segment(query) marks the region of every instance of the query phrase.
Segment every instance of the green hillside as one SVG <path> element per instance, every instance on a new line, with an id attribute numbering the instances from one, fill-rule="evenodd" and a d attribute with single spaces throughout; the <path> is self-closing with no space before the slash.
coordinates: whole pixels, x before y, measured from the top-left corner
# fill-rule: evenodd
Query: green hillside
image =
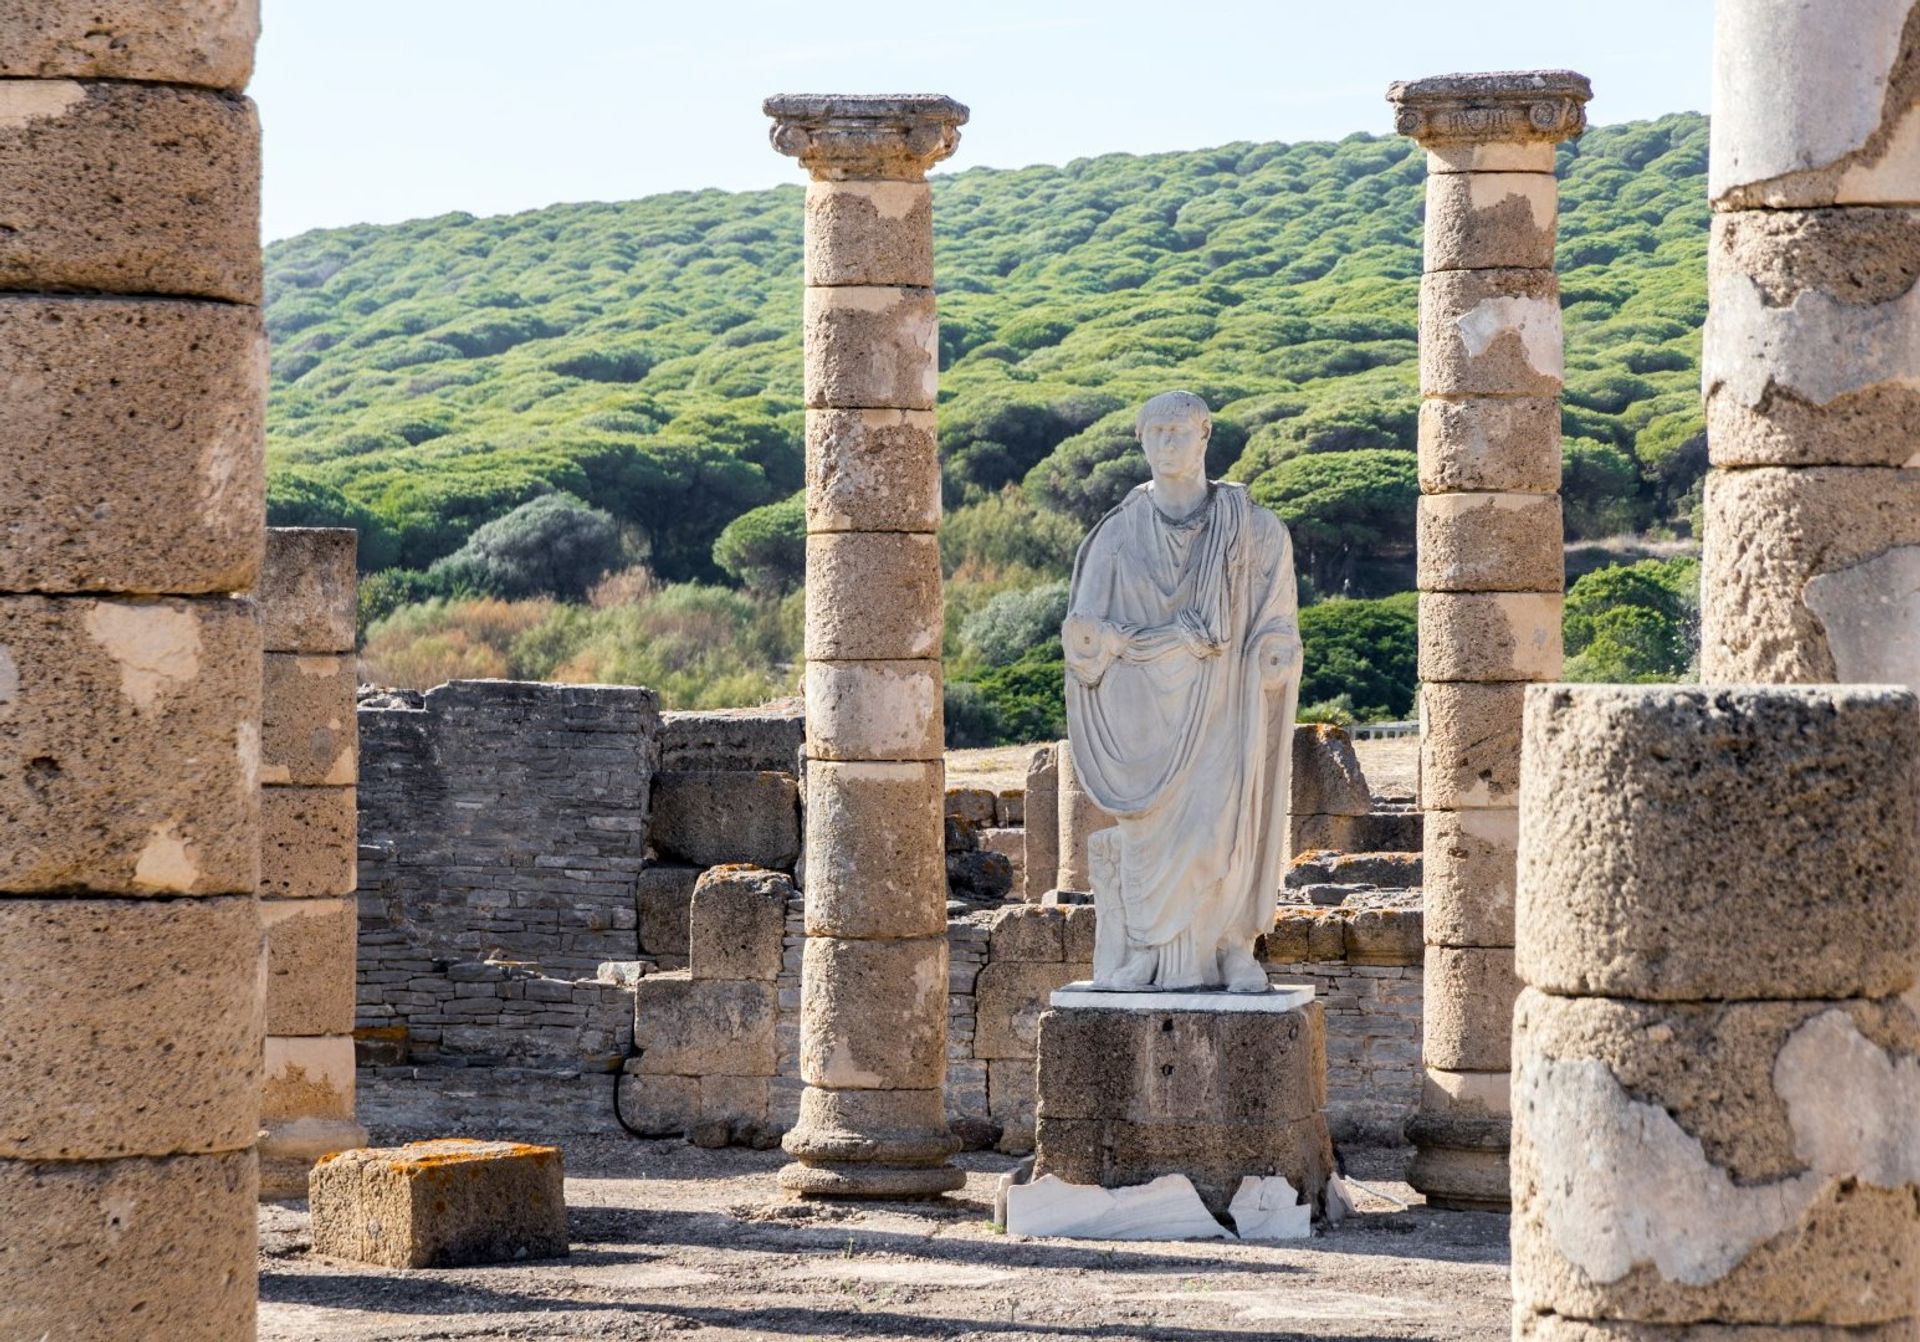
<path id="1" fill-rule="evenodd" d="M 942 372 L 941 431 L 957 679 L 1020 675 L 961 632 L 994 595 L 1036 602 L 1085 526 L 1145 473 L 1129 435 L 1132 407 L 1150 393 L 1184 385 L 1216 407 L 1216 468 L 1251 485 L 1293 528 L 1310 597 L 1379 597 L 1410 584 L 1422 156 L 1404 139 L 1356 135 L 1337 143 L 1268 144 L 943 175 L 935 183 Z M 746 600 L 730 627 L 761 629 L 769 668 L 781 663 L 779 596 L 794 580 L 796 508 L 779 506 L 801 485 L 799 185 L 753 193 L 699 192 L 477 220 L 467 215 L 310 233 L 268 249 L 268 322 L 274 343 L 269 460 L 274 521 L 359 525 L 364 568 L 422 571 L 459 551 L 478 527 L 545 493 L 564 492 L 605 513 L 629 559 L 644 559 L 652 584 L 745 585 L 698 601 Z M 1570 538 L 1685 529 L 1705 463 L 1697 368 L 1704 295 L 1706 120 L 1678 115 L 1592 131 L 1563 150 L 1560 264 L 1567 330 L 1567 495 Z M 526 598 L 464 551 L 435 578 L 402 575 L 371 586 L 378 607 L 439 592 Z M 986 694 L 1004 707 L 1022 694 L 1001 685 Z"/>

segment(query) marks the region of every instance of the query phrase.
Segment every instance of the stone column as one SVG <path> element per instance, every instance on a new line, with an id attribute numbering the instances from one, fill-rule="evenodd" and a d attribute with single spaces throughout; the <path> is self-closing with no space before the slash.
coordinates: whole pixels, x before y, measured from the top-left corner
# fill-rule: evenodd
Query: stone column
<path id="1" fill-rule="evenodd" d="M 1845 23 L 1811 0 L 1722 0 L 1716 7 L 1715 82 L 1709 186 L 1713 210 L 1703 374 L 1712 469 L 1705 485 L 1701 670 L 1707 682 L 1891 682 L 1920 686 L 1920 471 L 1913 426 L 1920 417 L 1920 13 L 1916 0 L 1863 0 L 1847 7 Z"/>
<path id="2" fill-rule="evenodd" d="M 365 1145 L 368 1134 L 354 1119 L 354 1028 L 356 1009 L 356 813 L 357 749 L 355 656 L 356 533 L 352 529 L 270 528 L 260 588 L 265 654 L 261 764 L 263 841 L 260 914 L 268 946 L 266 1073 L 262 1102 L 261 1197 L 306 1198 L 308 1170 L 321 1155 Z"/>
<path id="3" fill-rule="evenodd" d="M 1920 1283 L 1920 1119 L 1911 1095 L 1920 1076 L 1920 1019 L 1912 1000 L 1920 938 L 1920 709 L 1912 692 L 1889 686 L 1727 687 L 1547 686 L 1527 691 L 1517 925 L 1521 992 L 1514 1031 L 1512 1268 L 1517 1338 L 1576 1342 L 1604 1338 L 1912 1338 Z"/>
<path id="4" fill-rule="evenodd" d="M 1421 297 L 1418 558 L 1422 742 L 1419 792 L 1425 815 L 1424 1090 L 1409 1136 L 1420 1149 L 1408 1178 L 1434 1205 L 1499 1210 L 1507 1206 L 1508 1045 L 1513 999 L 1513 906 L 1522 698 L 1527 683 L 1559 678 L 1563 570 L 1559 445 L 1562 336 L 1554 253 L 1557 213 L 1554 145 L 1581 133 L 1590 83 L 1571 71 L 1532 71 L 1430 78 L 1391 86 L 1397 129 L 1426 148 L 1428 173 Z"/>
<path id="5" fill-rule="evenodd" d="M 1051 743 L 1035 748 L 1028 762 L 1024 803 L 1024 868 L 1027 902 L 1039 904 L 1049 892 L 1058 888 L 1058 746 Z"/>
<path id="6" fill-rule="evenodd" d="M 1056 889 L 1085 896 L 1092 892 L 1092 877 L 1088 843 L 1095 834 L 1115 826 L 1116 820 L 1098 805 L 1080 784 L 1070 741 L 1062 739 L 1055 747 L 1056 774 L 1057 858 Z"/>
<path id="7" fill-rule="evenodd" d="M 781 1172 L 782 1187 L 808 1196 L 930 1196 L 963 1186 L 944 1114 L 948 974 L 943 809 L 942 580 L 937 541 L 940 501 L 935 422 L 937 354 L 929 167 L 953 154 L 968 110 L 946 97 L 781 96 L 766 100 L 774 147 L 806 165 L 805 277 L 807 782 L 805 931 L 801 995 L 801 1107 L 783 1146 L 797 1160 Z"/>
<path id="8" fill-rule="evenodd" d="M 261 937 L 256 911 L 261 644 L 253 599 L 264 534 L 262 458 L 266 349 L 260 318 L 259 145 L 255 108 L 243 96 L 257 30 L 257 6 L 240 0 L 39 0 L 0 8 L 0 505 L 0 1033 L 0 1336 L 110 1339 L 252 1337 L 256 1302 L 255 1195 L 262 1028 Z"/>

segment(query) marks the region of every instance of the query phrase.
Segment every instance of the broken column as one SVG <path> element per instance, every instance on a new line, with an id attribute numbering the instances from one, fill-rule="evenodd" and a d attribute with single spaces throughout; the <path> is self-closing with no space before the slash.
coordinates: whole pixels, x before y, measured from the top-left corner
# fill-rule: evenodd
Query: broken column
<path id="1" fill-rule="evenodd" d="M 800 1055 L 804 1091 L 797 1123 L 783 1142 L 796 1161 L 781 1172 L 782 1186 L 808 1196 L 921 1196 L 961 1187 L 943 1109 L 948 978 L 943 810 L 942 599 L 937 534 L 941 504 L 935 426 L 937 347 L 929 168 L 954 153 L 968 110 L 945 96 L 780 96 L 766 100 L 775 149 L 799 159 L 810 173 L 805 216 L 805 379 L 807 462 L 806 686 L 807 714 L 806 888 Z"/>
<path id="2" fill-rule="evenodd" d="M 1513 1053 L 1513 1276 L 1517 1338 L 1740 1337 L 1778 1337 L 1912 1337 L 1920 1283 L 1920 1131 L 1913 1098 L 1920 1085 L 1920 1019 L 1910 1002 L 1920 933 L 1920 709 L 1912 692 L 1890 687 L 1540 687 L 1527 692 L 1517 927 L 1520 978 Z"/>
<path id="3" fill-rule="evenodd" d="M 1039 903 L 1051 891 L 1057 888 L 1058 858 L 1058 745 L 1050 743 L 1035 748 L 1029 759 L 1025 782 L 1024 815 L 1024 870 L 1027 903 Z"/>
<path id="4" fill-rule="evenodd" d="M 1089 845 L 1094 835 L 1117 824 L 1115 818 L 1099 807 L 1081 785 L 1069 741 L 1062 740 L 1055 748 L 1057 823 L 1058 827 L 1056 889 L 1090 899 L 1092 880 Z"/>
<path id="5" fill-rule="evenodd" d="M 262 1100 L 261 1197 L 304 1198 L 309 1170 L 321 1155 L 365 1145 L 367 1134 L 354 1118 L 354 1029 L 356 1006 L 356 819 L 357 743 L 354 645 L 357 535 L 352 529 L 270 528 L 260 589 L 265 654 L 261 763 L 263 843 L 259 912 L 268 947 L 266 1071 Z"/>
<path id="6" fill-rule="evenodd" d="M 1513 999 L 1513 893 L 1522 701 L 1526 683 L 1557 680 L 1560 672 L 1563 569 L 1559 450 L 1562 335 L 1554 250 L 1557 217 L 1555 145 L 1582 132 L 1590 82 L 1570 70 L 1441 76 L 1391 86 L 1397 129 L 1426 149 L 1428 174 L 1421 297 L 1418 560 L 1426 930 L 1423 1099 L 1408 1135 L 1420 1149 L 1408 1178 L 1436 1206 L 1501 1210 L 1507 1205 L 1508 1040 Z"/>
<path id="7" fill-rule="evenodd" d="M 252 1336 L 256 1306 L 255 1193 L 262 1026 L 258 803 L 261 655 L 252 591 L 261 565 L 266 347 L 260 319 L 259 159 L 256 111 L 243 95 L 258 27 L 256 6 L 236 0 L 101 4 L 43 0 L 0 8 L 0 416 L 0 832 L 0 1322 L 0 1336 L 126 1339 Z"/>
<path id="8" fill-rule="evenodd" d="M 1709 187 L 1713 207 L 1703 371 L 1711 466 L 1704 492 L 1701 673 L 1707 682 L 1890 682 L 1920 685 L 1920 476 L 1912 427 L 1920 402 L 1920 112 L 1920 5 L 1913 0 L 1861 0 L 1840 24 L 1823 6 L 1726 0 L 1716 6 L 1715 78 Z"/>

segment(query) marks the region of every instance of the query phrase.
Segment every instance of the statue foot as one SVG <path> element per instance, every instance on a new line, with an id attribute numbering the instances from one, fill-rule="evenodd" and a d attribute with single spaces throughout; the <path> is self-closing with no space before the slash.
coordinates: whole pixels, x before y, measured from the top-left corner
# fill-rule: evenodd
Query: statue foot
<path id="1" fill-rule="evenodd" d="M 1264 969 L 1247 948 L 1240 947 L 1222 948 L 1219 958 L 1224 984 L 1228 992 L 1251 993 L 1264 992 L 1268 986 L 1268 980 Z"/>
<path id="2" fill-rule="evenodd" d="M 1139 949 L 1129 953 L 1119 968 L 1100 986 L 1118 990 L 1133 990 L 1145 988 L 1151 984 L 1157 964 L 1157 955 L 1150 949 Z"/>

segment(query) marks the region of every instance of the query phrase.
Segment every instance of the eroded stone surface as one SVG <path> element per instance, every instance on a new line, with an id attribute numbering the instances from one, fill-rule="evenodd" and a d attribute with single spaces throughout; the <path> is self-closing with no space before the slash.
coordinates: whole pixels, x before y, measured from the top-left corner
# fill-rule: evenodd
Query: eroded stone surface
<path id="1" fill-rule="evenodd" d="M 0 77 L 41 79 L 107 79 L 195 85 L 226 90 L 241 90 L 249 79 L 260 25 L 258 0 L 173 0 L 163 8 L 142 0 L 29 0 L 0 10 Z"/>
<path id="2" fill-rule="evenodd" d="M 1560 407 L 1555 397 L 1476 397 L 1455 400 L 1428 397 L 1421 403 L 1418 431 L 1419 472 L 1422 489 L 1430 494 L 1467 491 L 1555 494 L 1560 489 Z"/>
<path id="3" fill-rule="evenodd" d="M 1558 395 L 1563 374 L 1562 326 L 1557 281 L 1552 270 L 1493 269 L 1433 272 L 1422 277 L 1419 342 L 1421 390 L 1426 394 L 1447 396 L 1494 395 L 1545 397 Z"/>
<path id="4" fill-rule="evenodd" d="M 268 529 L 259 593 L 264 628 L 263 645 L 270 652 L 319 653 L 351 653 L 355 647 L 355 613 L 357 534 L 352 528 L 274 528 Z"/>
<path id="5" fill-rule="evenodd" d="M 940 485 L 934 413 L 923 410 L 875 409 L 816 409 L 806 412 L 807 475 L 806 502 L 809 531 L 879 531 L 934 532 L 940 519 Z"/>
<path id="6" fill-rule="evenodd" d="M 267 941 L 267 1033 L 277 1036 L 350 1035 L 355 1019 L 356 906 L 351 899 L 265 899 L 259 902 L 259 919 Z"/>
<path id="7" fill-rule="evenodd" d="M 816 760 L 883 761 L 938 761 L 943 753 L 942 665 L 937 659 L 888 661 L 809 661 L 806 670 L 810 755 Z"/>
<path id="8" fill-rule="evenodd" d="M 796 894 L 791 877 L 783 873 L 738 864 L 711 868 L 701 876 L 693 891 L 689 919 L 690 969 L 693 979 L 774 980 L 780 973 L 788 901 Z"/>
<path id="9" fill-rule="evenodd" d="M 808 186 L 806 200 L 805 273 L 807 284 L 818 286 L 869 285 L 931 287 L 933 283 L 933 239 L 931 189 L 924 181 L 880 180 L 816 180 Z"/>
<path id="10" fill-rule="evenodd" d="M 561 1154 L 556 1148 L 516 1143 L 442 1139 L 393 1148 L 349 1150 L 321 1159 L 309 1179 L 314 1253 L 395 1268 L 448 1267 L 564 1256 L 569 1252 Z"/>
<path id="11" fill-rule="evenodd" d="M 1420 686 L 1422 731 L 1420 746 L 1421 797 L 1430 814 L 1437 809 L 1497 808 L 1517 805 L 1520 782 L 1520 741 L 1526 686 L 1520 683 L 1433 683 Z"/>
<path id="12" fill-rule="evenodd" d="M 301 1118 L 351 1120 L 354 1115 L 356 1070 L 353 1038 L 345 1037 L 267 1037 L 265 1042 L 264 1077 L 260 1103 L 262 1120 L 270 1126 Z"/>
<path id="13" fill-rule="evenodd" d="M 1439 946 L 1509 946 L 1513 945 L 1519 820 L 1517 808 L 1507 807 L 1458 810 L 1430 810 L 1425 814 L 1422 880 L 1424 929 L 1428 944 Z"/>
<path id="14" fill-rule="evenodd" d="M 936 163 L 950 156 L 959 147 L 959 127 L 966 124 L 970 113 L 964 105 L 942 95 L 897 95 L 781 94 L 766 99 L 762 110 L 775 121 L 769 136 L 776 151 L 799 159 L 817 180 L 892 179 L 916 182 Z"/>
<path id="15" fill-rule="evenodd" d="M 938 543 L 932 535 L 888 533 L 834 533 L 813 535 L 808 538 L 806 583 L 807 655 L 810 660 L 907 660 L 937 658 L 940 649 L 942 598 Z"/>
<path id="16" fill-rule="evenodd" d="M 944 936 L 914 940 L 856 941 L 810 936 L 805 947 L 801 999 L 800 1072 L 807 1085 L 835 1089 L 934 1089 L 945 1083 L 946 1046 L 947 940 Z"/>
<path id="17" fill-rule="evenodd" d="M 1519 592 L 1560 593 L 1565 586 L 1561 502 L 1556 495 L 1516 493 L 1447 493 L 1425 495 L 1419 500 L 1417 518 L 1418 585 L 1423 592 Z"/>
<path id="18" fill-rule="evenodd" d="M 805 297 L 805 403 L 811 408 L 932 410 L 937 388 L 938 326 L 932 289 L 858 285 L 838 288 L 809 287 Z"/>
<path id="19" fill-rule="evenodd" d="M 260 778 L 263 784 L 352 786 L 357 780 L 357 720 L 354 700 L 356 683 L 354 659 L 348 656 L 269 653 L 265 656 Z"/>
<path id="20" fill-rule="evenodd" d="M 1562 598 L 1557 592 L 1421 592 L 1419 599 L 1419 674 L 1423 682 L 1503 682 L 1557 679 L 1562 665 Z"/>
<path id="21" fill-rule="evenodd" d="M 1455 1071 L 1501 1072 L 1508 1068 L 1513 1005 L 1520 986 L 1514 969 L 1515 951 L 1506 948 L 1429 946 L 1425 959 L 1423 1005 L 1423 1057 L 1428 1066 Z"/>
<path id="22" fill-rule="evenodd" d="M 941 765 L 926 763 L 844 763 L 812 761 L 807 772 L 809 789 L 806 926 L 811 936 L 913 938 L 945 934 L 946 872 L 942 842 Z"/>
<path id="23" fill-rule="evenodd" d="M 1431 174 L 1427 181 L 1423 258 L 1426 271 L 1507 267 L 1552 268 L 1557 217 L 1557 183 L 1550 172 L 1480 172 Z"/>
<path id="24" fill-rule="evenodd" d="M 260 803 L 261 827 L 260 894 L 280 898 L 326 898 L 352 895 L 356 886 L 356 793 L 354 788 L 278 786 L 262 789 Z"/>

